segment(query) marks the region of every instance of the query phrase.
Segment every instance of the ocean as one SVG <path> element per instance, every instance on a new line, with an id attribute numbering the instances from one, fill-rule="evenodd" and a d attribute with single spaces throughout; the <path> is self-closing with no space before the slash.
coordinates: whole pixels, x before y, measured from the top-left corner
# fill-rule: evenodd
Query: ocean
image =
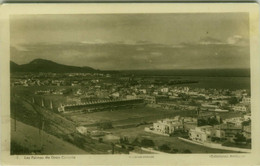
<path id="1" fill-rule="evenodd" d="M 195 77 L 187 76 L 182 76 L 181 79 L 189 80 L 193 80 L 198 81 L 198 83 L 186 84 L 182 84 L 177 86 L 187 86 L 195 88 L 206 88 L 223 89 L 227 89 L 234 90 L 243 89 L 250 90 L 250 77 L 199 77 L 193 76 Z"/>
<path id="2" fill-rule="evenodd" d="M 196 88 L 205 88 L 224 89 L 228 89 L 232 90 L 243 89 L 250 90 L 250 69 L 195 69 L 193 70 L 135 70 L 123 71 L 123 73 L 128 74 L 133 74 L 138 77 L 143 77 L 150 78 L 152 77 L 158 79 L 176 79 L 185 80 L 198 81 L 198 83 L 183 84 L 179 84 L 175 86 L 187 86 Z"/>

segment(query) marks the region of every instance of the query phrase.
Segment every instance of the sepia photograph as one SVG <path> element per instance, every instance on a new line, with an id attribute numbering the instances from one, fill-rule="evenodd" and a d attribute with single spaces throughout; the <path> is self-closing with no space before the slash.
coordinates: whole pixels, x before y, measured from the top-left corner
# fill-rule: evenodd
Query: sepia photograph
<path id="1" fill-rule="evenodd" d="M 9 156 L 16 156 L 27 155 L 40 159 L 42 155 L 77 155 L 103 156 L 120 155 L 134 156 L 143 155 L 152 156 L 156 155 L 169 156 L 200 154 L 214 155 L 223 154 L 236 154 L 245 155 L 252 154 L 253 144 L 259 137 L 259 133 L 252 130 L 254 124 L 252 115 L 256 109 L 251 103 L 253 94 L 254 83 L 252 78 L 254 58 L 252 48 L 256 43 L 252 44 L 252 22 L 250 22 L 250 12 L 239 11 L 231 12 L 164 12 L 162 7 L 160 12 L 123 12 L 51 13 L 22 13 L 9 15 L 9 57 L 7 57 L 9 71 L 7 76 L 9 81 L 9 125 L 10 129 L 9 146 Z"/>

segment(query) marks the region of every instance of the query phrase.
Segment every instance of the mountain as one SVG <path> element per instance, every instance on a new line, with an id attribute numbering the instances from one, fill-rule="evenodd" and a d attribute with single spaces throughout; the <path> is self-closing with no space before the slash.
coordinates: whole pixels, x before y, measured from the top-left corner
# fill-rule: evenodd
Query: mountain
<path id="1" fill-rule="evenodd" d="M 19 65 L 11 61 L 10 62 L 10 67 L 11 71 L 18 71 L 19 69 Z"/>
<path id="2" fill-rule="evenodd" d="M 96 70 L 90 67 L 80 67 L 65 65 L 54 62 L 49 60 L 41 59 L 36 59 L 27 64 L 19 65 L 11 61 L 10 64 L 10 71 L 13 72 L 49 72 L 62 73 L 60 72 L 69 73 L 75 72 L 80 73 L 84 73 L 101 72 L 98 70 Z"/>

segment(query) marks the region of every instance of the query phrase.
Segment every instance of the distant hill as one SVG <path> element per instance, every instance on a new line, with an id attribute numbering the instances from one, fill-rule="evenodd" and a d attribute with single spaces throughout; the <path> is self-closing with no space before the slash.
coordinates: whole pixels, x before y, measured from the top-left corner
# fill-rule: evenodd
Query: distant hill
<path id="1" fill-rule="evenodd" d="M 11 61 L 10 62 L 10 70 L 13 71 L 18 71 L 19 69 L 19 65 Z"/>
<path id="2" fill-rule="evenodd" d="M 75 72 L 80 73 L 86 73 L 101 72 L 98 70 L 94 69 L 90 67 L 79 67 L 66 65 L 60 64 L 57 63 L 49 60 L 41 59 L 36 59 L 27 64 L 19 65 L 11 61 L 10 64 L 10 71 L 13 72 L 53 72 L 60 73 L 62 72 L 67 73 L 71 73 Z"/>

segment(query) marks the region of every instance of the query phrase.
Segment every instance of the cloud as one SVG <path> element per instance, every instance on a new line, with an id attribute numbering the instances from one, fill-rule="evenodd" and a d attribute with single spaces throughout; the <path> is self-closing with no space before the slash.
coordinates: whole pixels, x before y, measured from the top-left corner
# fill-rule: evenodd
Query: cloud
<path id="1" fill-rule="evenodd" d="M 182 48 L 186 46 L 184 45 L 179 44 L 177 45 L 172 45 L 169 47 L 176 48 Z"/>
<path id="2" fill-rule="evenodd" d="M 163 54 L 160 52 L 150 52 L 150 55 L 155 56 L 161 56 Z"/>
<path id="3" fill-rule="evenodd" d="M 122 44 L 131 45 L 136 45 L 136 41 L 130 40 L 126 40 L 122 42 Z"/>
<path id="4" fill-rule="evenodd" d="M 242 40 L 242 36 L 236 35 L 233 36 L 228 38 L 227 41 L 229 44 L 235 44 L 241 40 Z"/>
<path id="5" fill-rule="evenodd" d="M 78 58 L 83 55 L 83 53 L 77 50 L 72 50 L 74 49 L 70 50 L 64 50 L 61 52 L 61 56 L 63 56 L 60 58 L 64 57 L 62 58 L 68 57 L 72 57 L 73 55 L 74 58 Z"/>
<path id="6" fill-rule="evenodd" d="M 205 38 L 201 38 L 199 42 L 199 44 L 205 45 L 216 44 L 224 44 L 221 40 L 211 37 L 203 37 Z"/>
<path id="7" fill-rule="evenodd" d="M 137 47 L 136 50 L 139 51 L 143 51 L 146 50 L 142 47 Z"/>
<path id="8" fill-rule="evenodd" d="M 91 41 L 86 41 L 88 40 L 85 41 L 80 42 L 83 44 L 106 44 L 107 42 L 103 40 L 99 39 L 98 39 Z"/>
<path id="9" fill-rule="evenodd" d="M 230 37 L 223 41 L 216 38 L 210 37 L 205 37 L 200 39 L 199 42 L 200 45 L 229 45 L 240 46 L 244 46 L 249 44 L 249 41 L 242 37 L 243 36 L 238 35 L 234 35 Z M 187 43 L 183 45 L 189 46 L 187 45 L 193 45 L 196 43 Z"/>
<path id="10" fill-rule="evenodd" d="M 49 43 L 50 44 L 40 43 L 21 45 L 22 49 L 18 49 L 15 47 L 11 47 L 11 60 L 20 64 L 27 63 L 34 59 L 38 58 L 49 59 L 59 63 L 78 66 L 89 66 L 94 68 L 114 70 L 129 69 L 153 69 L 196 68 L 249 68 L 249 47 L 230 44 L 200 44 L 196 43 L 188 44 L 181 44 L 176 47 L 172 47 L 172 45 L 154 44 L 130 45 L 123 43 L 90 44 L 86 43 L 71 42 L 69 43 L 61 43 L 57 44 Z M 216 43 L 216 40 L 211 40 L 211 43 Z M 27 50 L 29 51 L 22 51 Z"/>
<path id="11" fill-rule="evenodd" d="M 153 44 L 151 41 L 145 40 L 139 40 L 135 42 L 137 43 L 136 44 L 142 45 Z"/>
<path id="12" fill-rule="evenodd" d="M 14 47 L 14 48 L 19 51 L 29 51 L 27 48 L 22 46 L 22 45 L 17 44 L 12 46 Z"/>
<path id="13" fill-rule="evenodd" d="M 227 39 L 227 43 L 233 45 L 248 45 L 248 43 L 250 42 L 246 41 L 246 39 L 239 35 L 235 35 L 233 36 L 232 36 Z"/>

